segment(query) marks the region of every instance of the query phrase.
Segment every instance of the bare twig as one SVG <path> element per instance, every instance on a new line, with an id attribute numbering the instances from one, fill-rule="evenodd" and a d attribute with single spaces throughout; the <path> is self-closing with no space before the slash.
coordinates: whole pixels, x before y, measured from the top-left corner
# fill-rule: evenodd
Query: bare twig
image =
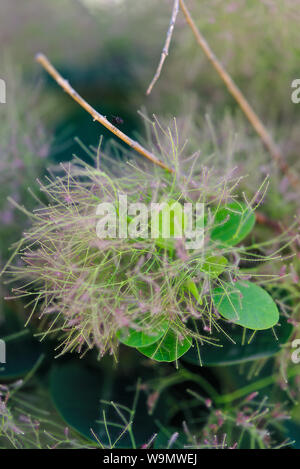
<path id="1" fill-rule="evenodd" d="M 166 39 L 162 52 L 159 64 L 155 74 L 147 90 L 146 94 L 149 95 L 151 92 L 155 84 L 159 78 L 162 70 L 163 65 L 168 54 L 171 40 L 175 24 L 179 9 L 179 0 L 174 0 L 174 3 L 170 22 L 169 27 L 167 33 Z"/>
<path id="2" fill-rule="evenodd" d="M 273 140 L 268 131 L 261 121 L 240 90 L 213 52 L 205 39 L 200 32 L 192 18 L 190 13 L 185 4 L 184 0 L 179 0 L 181 9 L 187 22 L 194 34 L 198 43 L 213 66 L 216 70 L 231 94 L 235 99 L 258 134 L 274 160 L 280 169 L 287 177 L 291 185 L 295 188 L 299 190 L 300 184 L 299 178 L 293 173 L 285 161 L 279 149 Z"/>
<path id="3" fill-rule="evenodd" d="M 174 171 L 152 153 L 147 150 L 137 142 L 133 140 L 107 120 L 107 118 L 99 113 L 78 94 L 71 86 L 68 81 L 63 78 L 50 62 L 44 54 L 40 53 L 36 55 L 36 61 L 41 64 L 44 68 L 64 90 L 68 94 L 82 107 L 93 117 L 93 120 L 98 122 L 104 126 L 138 153 L 145 157 L 153 163 L 170 172 Z"/>
<path id="4" fill-rule="evenodd" d="M 255 213 L 256 217 L 256 222 L 259 224 L 267 226 L 275 231 L 279 232 L 280 233 L 282 232 L 284 227 L 283 227 L 281 223 L 278 222 L 267 217 L 267 216 L 260 212 L 257 212 Z"/>

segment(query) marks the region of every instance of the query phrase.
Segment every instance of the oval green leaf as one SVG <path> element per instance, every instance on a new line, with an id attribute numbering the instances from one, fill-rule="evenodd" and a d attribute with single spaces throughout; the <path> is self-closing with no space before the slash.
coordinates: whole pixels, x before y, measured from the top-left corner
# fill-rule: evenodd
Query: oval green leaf
<path id="1" fill-rule="evenodd" d="M 279 312 L 277 307 L 271 296 L 262 288 L 259 286 L 247 281 L 239 281 L 234 286 L 228 285 L 226 289 L 219 287 L 213 290 L 213 298 L 214 306 L 221 315 L 232 322 L 246 328 L 257 330 L 264 330 L 272 327 L 279 321 Z"/>
<path id="2" fill-rule="evenodd" d="M 235 245 L 242 241 L 253 229 L 255 222 L 255 214 L 244 203 L 234 202 L 219 208 L 215 213 L 215 226 L 211 232 L 211 238 L 213 241 L 217 241 L 227 245 Z"/>
<path id="3" fill-rule="evenodd" d="M 133 418 L 132 427 L 137 447 L 146 442 L 157 429 L 152 418 L 147 415 L 146 395 L 141 393 L 137 402 L 134 417 L 130 416 L 129 411 L 132 407 L 135 399 L 134 383 L 138 380 L 136 374 L 127 376 L 121 375 L 119 370 L 114 371 L 111 360 L 104 360 L 105 364 L 102 368 L 91 368 L 87 362 L 78 360 L 60 361 L 53 366 L 50 375 L 50 390 L 52 399 L 57 410 L 66 423 L 86 438 L 95 441 L 94 434 L 106 448 L 112 447 L 125 449 L 133 447 L 128 431 L 125 431 L 126 425 L 116 410 L 112 402 L 117 406 L 123 406 L 121 410 L 123 414 L 128 421 Z"/>
<path id="4" fill-rule="evenodd" d="M 224 334 L 220 332 L 218 346 L 206 343 L 204 347 L 200 347 L 201 359 L 202 366 L 229 366 L 256 360 L 268 358 L 275 355 L 280 352 L 283 344 L 287 343 L 292 333 L 293 327 L 290 323 L 288 323 L 285 317 L 281 315 L 278 326 L 275 330 L 278 341 L 274 336 L 272 330 L 268 330 L 258 331 L 249 344 L 248 341 L 249 337 L 243 342 L 241 330 L 239 326 L 228 324 L 221 325 L 226 334 L 236 343 L 231 342 Z M 196 365 L 200 364 L 197 348 L 193 347 L 184 355 L 183 360 Z"/>
<path id="5" fill-rule="evenodd" d="M 228 262 L 228 260 L 223 256 L 208 256 L 205 260 L 200 270 L 206 273 L 212 278 L 217 278 L 225 269 Z"/>
<path id="6" fill-rule="evenodd" d="M 147 322 L 147 318 L 144 317 L 142 320 L 136 321 L 137 329 L 133 328 L 123 328 L 117 331 L 116 335 L 119 341 L 124 344 L 128 346 L 136 348 L 141 347 L 148 346 L 156 342 L 164 335 L 168 328 L 169 324 L 167 320 L 154 321 L 150 322 L 152 318 L 148 317 L 148 325 Z M 151 328 L 149 327 L 149 323 L 151 324 Z"/>
<path id="7" fill-rule="evenodd" d="M 178 359 L 188 351 L 192 344 L 192 340 L 186 337 L 180 340 L 178 334 L 172 330 L 170 328 L 166 334 L 157 342 L 147 347 L 141 347 L 137 348 L 138 351 L 150 358 L 157 361 L 162 362 L 172 362 Z"/>

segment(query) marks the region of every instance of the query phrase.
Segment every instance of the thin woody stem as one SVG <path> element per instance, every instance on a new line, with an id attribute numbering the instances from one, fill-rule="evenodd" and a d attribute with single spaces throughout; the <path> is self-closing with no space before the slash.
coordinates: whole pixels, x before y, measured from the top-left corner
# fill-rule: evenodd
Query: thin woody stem
<path id="1" fill-rule="evenodd" d="M 147 150 L 137 142 L 133 140 L 107 120 L 107 118 L 98 112 L 77 93 L 71 86 L 68 81 L 63 78 L 44 54 L 40 53 L 36 55 L 36 61 L 41 64 L 44 68 L 64 90 L 70 96 L 83 108 L 92 116 L 93 120 L 100 123 L 128 145 L 134 150 L 149 160 L 153 163 L 169 172 L 173 172 L 173 169 L 168 167 L 165 163 L 160 160 L 152 153 Z"/>
<path id="2" fill-rule="evenodd" d="M 286 176 L 293 187 L 299 190 L 300 184 L 299 178 L 293 173 L 283 158 L 282 154 L 270 135 L 268 131 L 233 80 L 213 52 L 205 39 L 200 32 L 191 16 L 191 15 L 185 4 L 184 0 L 179 0 L 181 9 L 189 26 L 192 30 L 196 38 L 197 42 L 200 46 L 208 59 L 216 70 L 228 89 L 230 93 L 235 99 L 254 128 L 272 157 L 280 169 Z"/>
<path id="3" fill-rule="evenodd" d="M 166 165 L 150 152 L 144 148 L 137 142 L 131 139 L 112 124 L 103 116 L 99 113 L 80 96 L 70 85 L 68 81 L 63 78 L 50 62 L 44 54 L 38 53 L 35 60 L 42 65 L 45 69 L 65 91 L 82 107 L 92 116 L 94 120 L 102 124 L 132 148 L 155 164 L 173 174 L 174 170 Z M 259 219 L 257 222 L 264 223 L 263 219 Z"/>
<path id="4" fill-rule="evenodd" d="M 256 212 L 256 220 L 258 224 L 261 224 L 269 227 L 280 233 L 283 231 L 283 226 L 278 222 L 267 217 L 267 216 L 260 212 Z"/>
<path id="5" fill-rule="evenodd" d="M 148 96 L 151 92 L 155 84 L 159 78 L 162 70 L 163 65 L 169 52 L 169 49 L 173 32 L 175 24 L 179 9 L 179 0 L 174 0 L 174 3 L 170 22 L 164 46 L 162 52 L 159 64 L 155 74 L 146 92 Z"/>

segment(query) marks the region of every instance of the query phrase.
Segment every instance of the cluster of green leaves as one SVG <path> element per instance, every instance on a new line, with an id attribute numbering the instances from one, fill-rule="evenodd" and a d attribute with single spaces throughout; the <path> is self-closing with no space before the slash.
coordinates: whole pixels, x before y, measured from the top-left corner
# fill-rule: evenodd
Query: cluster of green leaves
<path id="1" fill-rule="evenodd" d="M 211 297 L 215 308 L 222 317 L 232 323 L 254 331 L 270 329 L 279 322 L 279 312 L 276 304 L 268 292 L 258 285 L 248 281 L 242 280 L 231 284 L 223 282 L 212 290 Z M 118 331 L 117 336 L 120 342 L 128 346 L 133 347 L 143 354 L 155 360 L 168 362 L 175 361 L 186 353 L 193 345 L 193 340 L 189 337 L 180 338 L 180 334 L 170 328 L 170 323 L 161 317 L 157 324 L 152 324 L 151 331 L 143 329 L 143 324 L 147 324 L 147 314 L 136 322 L 137 328 L 124 327 Z M 243 203 L 234 202 L 225 206 L 222 206 L 215 210 L 214 217 L 214 225 L 210 233 L 211 240 L 222 247 L 236 245 L 245 239 L 251 232 L 255 224 L 255 216 L 252 210 Z M 223 256 L 209 256 L 204 259 L 201 269 L 208 274 L 212 280 L 217 280 L 225 269 L 228 262 L 227 258 Z M 185 290 L 191 294 L 199 304 L 203 304 L 197 285 L 190 279 L 185 281 Z M 168 249 L 173 254 L 174 240 L 158 239 L 157 243 L 159 247 Z M 171 234 L 176 222 L 176 213 L 171 224 Z M 224 360 L 223 350 L 221 355 Z M 174 204 L 174 200 L 169 202 Z"/>

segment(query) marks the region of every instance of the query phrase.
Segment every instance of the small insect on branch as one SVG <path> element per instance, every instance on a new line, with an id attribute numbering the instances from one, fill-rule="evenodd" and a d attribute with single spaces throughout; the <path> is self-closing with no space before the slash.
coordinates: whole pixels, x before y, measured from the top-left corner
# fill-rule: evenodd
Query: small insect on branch
<path id="1" fill-rule="evenodd" d="M 36 61 L 42 65 L 45 70 L 49 73 L 63 90 L 72 97 L 74 101 L 75 101 L 92 116 L 93 120 L 100 123 L 128 145 L 134 150 L 149 160 L 153 163 L 169 172 L 173 172 L 173 169 L 168 167 L 165 163 L 160 160 L 152 153 L 146 149 L 140 144 L 129 137 L 112 124 L 107 118 L 98 112 L 74 90 L 71 86 L 68 81 L 63 78 L 44 54 L 38 53 L 36 56 Z"/>
<path id="2" fill-rule="evenodd" d="M 111 119 L 113 123 L 113 124 L 117 125 L 121 125 L 125 122 L 124 121 L 120 116 L 116 116 L 112 115 L 111 118 Z"/>
<path id="3" fill-rule="evenodd" d="M 148 96 L 151 92 L 155 84 L 159 78 L 162 70 L 163 65 L 168 54 L 172 36 L 175 24 L 179 9 L 179 0 L 175 0 L 174 2 L 171 19 L 170 21 L 169 28 L 167 32 L 166 40 L 163 48 L 159 64 L 155 74 L 146 92 Z"/>

